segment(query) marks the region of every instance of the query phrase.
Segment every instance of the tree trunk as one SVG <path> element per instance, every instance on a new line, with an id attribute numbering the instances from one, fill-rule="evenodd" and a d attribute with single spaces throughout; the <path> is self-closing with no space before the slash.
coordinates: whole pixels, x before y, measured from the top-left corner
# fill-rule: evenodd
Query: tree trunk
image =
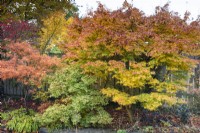
<path id="1" fill-rule="evenodd" d="M 154 77 L 160 81 L 164 81 L 166 72 L 166 66 L 158 66 L 155 70 L 155 76 Z"/>
<path id="2" fill-rule="evenodd" d="M 127 111 L 130 122 L 133 123 L 133 112 L 131 104 L 130 106 L 126 106 L 126 111 Z"/>
<path id="3" fill-rule="evenodd" d="M 134 119 L 133 118 L 133 114 L 132 105 L 128 105 L 130 106 L 126 106 L 126 111 L 127 111 L 130 122 L 133 123 Z M 128 61 L 126 61 L 125 64 L 126 69 L 129 70 L 130 68 L 130 62 Z M 132 94 L 132 88 L 130 91 L 130 94 Z"/>

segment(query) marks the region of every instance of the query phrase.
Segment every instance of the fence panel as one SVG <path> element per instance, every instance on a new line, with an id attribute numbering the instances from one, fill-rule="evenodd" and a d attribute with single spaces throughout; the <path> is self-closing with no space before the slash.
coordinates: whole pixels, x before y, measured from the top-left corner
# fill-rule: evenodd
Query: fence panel
<path id="1" fill-rule="evenodd" d="M 2 92 L 4 95 L 19 96 L 23 96 L 24 92 L 23 91 L 23 85 L 20 83 L 16 82 L 16 80 L 12 79 L 8 79 L 10 80 L 4 80 L 3 83 L 3 88 Z"/>

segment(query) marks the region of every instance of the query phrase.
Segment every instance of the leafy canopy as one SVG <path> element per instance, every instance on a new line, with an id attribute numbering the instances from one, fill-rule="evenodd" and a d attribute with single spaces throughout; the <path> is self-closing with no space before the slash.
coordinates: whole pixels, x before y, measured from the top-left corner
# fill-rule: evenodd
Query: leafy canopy
<path id="1" fill-rule="evenodd" d="M 2 60 L 0 60 L 0 78 L 4 80 L 7 79 L 15 79 L 20 82 L 26 85 L 37 85 L 37 86 L 41 85 L 42 78 L 48 73 L 52 72 L 53 68 L 59 64 L 59 59 L 54 57 L 53 58 L 46 55 L 41 55 L 38 50 L 37 50 L 27 43 L 9 43 L 9 44 L 4 47 L 3 47 L 7 52 L 5 58 Z"/>
<path id="2" fill-rule="evenodd" d="M 149 16 L 145 16 L 142 12 L 125 2 L 123 7 L 119 10 L 111 11 L 105 8 L 100 4 L 97 11 L 89 13 L 86 17 L 79 19 L 77 17 L 69 27 L 69 42 L 66 47 L 66 61 L 77 61 L 81 63 L 85 73 L 91 75 L 96 76 L 99 80 L 97 81 L 102 93 L 120 105 L 127 106 L 139 103 L 145 108 L 150 110 L 154 110 L 166 103 L 172 105 L 180 101 L 176 98 L 176 92 L 184 90 L 186 86 L 182 83 L 185 82 L 185 78 L 178 75 L 189 72 L 196 62 L 188 57 L 191 55 L 199 55 L 200 28 L 198 20 L 189 24 L 175 13 L 168 10 L 168 5 L 156 9 L 155 15 Z M 171 75 L 176 75 L 180 78 L 172 81 Z"/>

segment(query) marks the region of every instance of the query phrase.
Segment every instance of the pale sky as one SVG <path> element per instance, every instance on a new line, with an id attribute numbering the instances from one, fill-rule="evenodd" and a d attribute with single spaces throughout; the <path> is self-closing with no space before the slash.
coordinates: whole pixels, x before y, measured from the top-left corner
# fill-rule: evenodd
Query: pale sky
<path id="1" fill-rule="evenodd" d="M 157 6 L 162 6 L 168 2 L 170 2 L 170 10 L 177 12 L 183 17 L 185 11 L 189 11 L 191 14 L 191 20 L 192 18 L 196 19 L 199 14 L 200 16 L 200 0 L 126 0 L 130 3 L 134 5 L 133 6 L 138 8 L 143 11 L 146 15 L 150 15 L 154 13 L 156 5 Z M 125 0 L 76 0 L 76 3 L 79 7 L 80 5 L 79 10 L 80 16 L 85 16 L 87 13 L 87 9 L 91 9 L 96 10 L 98 4 L 96 3 L 99 2 L 100 2 L 108 8 L 108 9 L 115 10 L 121 7 L 124 1 Z"/>

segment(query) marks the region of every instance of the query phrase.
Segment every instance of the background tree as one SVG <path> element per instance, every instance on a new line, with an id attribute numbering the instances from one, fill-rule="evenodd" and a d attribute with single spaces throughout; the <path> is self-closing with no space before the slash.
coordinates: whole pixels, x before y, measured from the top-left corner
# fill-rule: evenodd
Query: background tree
<path id="1" fill-rule="evenodd" d="M 11 20 L 7 20 L 1 23 L 0 25 L 2 32 L 2 39 L 1 39 L 2 41 L 6 39 L 7 40 L 9 40 L 15 42 L 23 41 L 27 41 L 31 43 L 32 42 L 33 44 L 33 42 L 37 36 L 37 32 L 38 32 L 37 26 L 33 23 L 29 23 L 25 21 L 15 20 L 9 19 Z"/>
<path id="2" fill-rule="evenodd" d="M 187 57 L 193 54 L 199 54 L 199 40 L 200 34 L 199 25 L 187 24 L 185 20 L 181 19 L 176 13 L 168 11 L 168 5 L 156 8 L 156 14 L 148 17 L 144 16 L 142 12 L 125 2 L 123 8 L 112 12 L 106 9 L 100 4 L 97 10 L 86 17 L 82 19 L 76 18 L 69 28 L 69 35 L 71 39 L 66 48 L 66 60 L 73 60 L 81 62 L 86 74 L 94 75 L 100 79 L 98 83 L 102 93 L 111 98 L 121 106 L 125 106 L 128 112 L 131 121 L 133 121 L 132 108 L 134 104 L 138 104 L 147 109 L 154 110 L 161 106 L 165 103 L 169 105 L 172 105 L 179 102 L 176 96 L 177 92 L 185 89 L 185 78 L 179 74 L 188 73 L 195 63 L 195 61 Z M 176 75 L 177 80 L 171 80 L 171 75 Z"/>
<path id="3" fill-rule="evenodd" d="M 25 21 L 32 20 L 36 20 L 37 24 L 40 25 L 42 24 L 42 19 L 49 15 L 49 14 L 59 10 L 67 12 L 65 13 L 68 14 L 72 14 L 76 12 L 77 10 L 76 6 L 71 3 L 74 1 L 68 0 L 50 1 L 36 0 L 38 1 L 32 0 L 8 0 L 10 1 L 5 1 L 0 3 L 0 11 L 1 19 L 3 20 L 13 18 L 19 19 Z M 10 17 L 11 16 L 13 17 Z"/>
<path id="4" fill-rule="evenodd" d="M 47 52 L 48 53 L 50 52 L 52 48 L 56 47 L 60 47 L 60 46 L 65 44 L 66 42 L 67 29 L 67 25 L 72 22 L 72 18 L 71 18 L 67 20 L 66 18 L 66 14 L 64 12 L 58 11 L 49 15 L 49 17 L 42 20 L 44 25 L 41 29 L 39 41 L 40 47 L 41 52 L 43 53 Z"/>

